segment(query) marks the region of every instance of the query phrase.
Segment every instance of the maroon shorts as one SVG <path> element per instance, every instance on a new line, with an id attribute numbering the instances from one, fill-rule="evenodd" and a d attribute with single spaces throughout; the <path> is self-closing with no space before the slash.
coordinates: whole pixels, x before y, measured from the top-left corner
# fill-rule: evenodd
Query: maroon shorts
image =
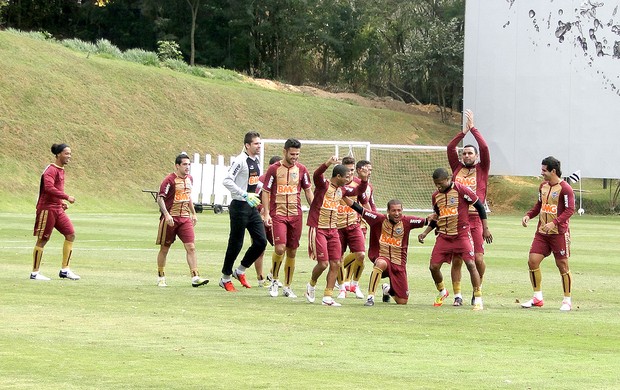
<path id="1" fill-rule="evenodd" d="M 408 285 L 406 266 L 402 265 L 398 265 L 391 262 L 388 258 L 383 256 L 379 256 L 378 259 L 384 260 L 387 264 L 387 268 L 382 274 L 382 278 L 386 278 L 386 277 L 390 279 L 390 295 L 405 299 L 408 299 L 409 294 Z"/>
<path id="2" fill-rule="evenodd" d="M 308 249 L 309 257 L 314 260 L 323 262 L 326 261 L 339 261 L 341 257 L 341 249 L 338 229 L 328 229 L 309 227 L 308 236 Z"/>
<path id="3" fill-rule="evenodd" d="M 346 250 L 348 246 L 352 253 L 360 252 L 365 252 L 365 237 L 363 232 L 359 224 L 354 224 L 338 230 L 343 255 Z"/>
<path id="4" fill-rule="evenodd" d="M 453 236 L 449 236 L 442 234 L 437 235 L 435 245 L 432 251 L 430 262 L 435 264 L 440 263 L 451 263 L 453 256 L 460 256 L 465 261 L 474 261 L 474 251 L 471 236 L 468 232 L 467 235 Z"/>
<path id="5" fill-rule="evenodd" d="M 156 244 L 170 247 L 177 237 L 184 243 L 192 243 L 195 241 L 194 228 L 191 217 L 173 217 L 174 225 L 170 226 L 166 223 L 163 217 L 160 220 Z"/>
<path id="6" fill-rule="evenodd" d="M 570 257 L 570 232 L 568 231 L 563 234 L 543 234 L 536 231 L 529 253 L 541 254 L 545 257 L 549 256 L 553 252 L 555 259 L 562 259 Z"/>
<path id="7" fill-rule="evenodd" d="M 270 226 L 264 225 L 266 237 L 268 241 L 271 246 L 274 246 L 273 234 L 272 227 Z"/>
<path id="8" fill-rule="evenodd" d="M 49 239 L 54 228 L 58 230 L 62 234 L 66 236 L 69 235 L 74 234 L 74 228 L 69 218 L 63 209 L 44 209 L 40 210 L 37 210 L 36 215 L 33 235 L 40 239 L 49 240 Z"/>
<path id="9" fill-rule="evenodd" d="M 474 252 L 476 253 L 480 253 L 484 254 L 484 249 L 483 226 L 481 220 L 478 214 L 469 214 L 469 220 L 470 230 L 473 242 Z"/>
<path id="10" fill-rule="evenodd" d="M 276 215 L 272 217 L 272 233 L 274 246 L 283 244 L 288 248 L 295 249 L 299 247 L 302 230 L 302 215 L 289 217 Z"/>

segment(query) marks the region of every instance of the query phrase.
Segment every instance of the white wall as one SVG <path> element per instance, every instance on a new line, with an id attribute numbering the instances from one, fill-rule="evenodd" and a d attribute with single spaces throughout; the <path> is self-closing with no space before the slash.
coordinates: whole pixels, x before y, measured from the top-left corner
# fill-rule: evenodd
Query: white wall
<path id="1" fill-rule="evenodd" d="M 464 107 L 474 110 L 476 124 L 490 145 L 492 163 L 491 174 L 531 176 L 540 174 L 540 160 L 551 154 L 562 161 L 563 176 L 580 169 L 583 177 L 620 178 L 620 21 L 619 1 L 529 0 L 466 0 L 465 60 L 464 69 Z"/>

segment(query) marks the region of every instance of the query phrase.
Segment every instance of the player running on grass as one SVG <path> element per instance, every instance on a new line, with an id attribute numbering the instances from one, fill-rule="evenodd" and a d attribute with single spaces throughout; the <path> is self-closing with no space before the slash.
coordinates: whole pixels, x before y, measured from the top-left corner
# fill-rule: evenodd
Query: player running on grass
<path id="1" fill-rule="evenodd" d="M 483 205 L 472 190 L 458 183 L 452 181 L 446 169 L 438 167 L 432 175 L 437 190 L 432 196 L 432 202 L 434 210 L 438 217 L 437 224 L 437 238 L 431 256 L 429 268 L 439 294 L 435 299 L 434 306 L 441 306 L 449 294 L 444 285 L 441 267 L 443 263 L 450 263 L 455 258 L 460 258 L 464 261 L 469 272 L 475 298 L 474 303 L 474 310 L 483 310 L 482 294 L 480 287 L 480 278 L 474 260 L 474 252 L 469 225 L 469 205 L 473 204 L 480 216 L 483 226 L 483 235 L 486 242 L 491 243 L 492 237 L 487 225 L 486 212 Z M 430 229 L 426 229 L 423 233 L 418 236 L 418 240 L 422 243 Z"/>
<path id="2" fill-rule="evenodd" d="M 539 219 L 536 232 L 530 249 L 528 263 L 530 279 L 534 292 L 533 298 L 520 306 L 524 308 L 543 307 L 543 297 L 541 285 L 542 276 L 540 266 L 543 259 L 553 253 L 557 267 L 561 276 L 564 296 L 560 310 L 565 311 L 570 311 L 572 307 L 571 296 L 572 278 L 568 262 L 570 255 L 570 236 L 569 219 L 574 214 L 575 208 L 574 192 L 568 183 L 561 179 L 561 162 L 550 155 L 542 161 L 541 173 L 545 181 L 540 185 L 538 200 L 532 209 L 528 211 L 522 219 L 522 225 L 526 228 L 530 219 L 538 215 Z"/>
<path id="3" fill-rule="evenodd" d="M 36 215 L 33 235 L 38 237 L 33 252 L 33 267 L 29 279 L 40 281 L 47 281 L 51 279 L 39 273 L 44 248 L 50 238 L 52 231 L 56 229 L 65 236 L 62 255 L 62 265 L 58 277 L 73 280 L 79 280 L 80 276 L 72 272 L 69 267 L 75 235 L 73 226 L 65 211 L 68 206 L 62 201 L 65 200 L 72 204 L 75 202 L 75 198 L 64 193 L 64 167 L 71 162 L 71 149 L 66 143 L 52 145 L 51 151 L 55 156 L 55 162 L 46 167 L 40 179 L 39 195 L 36 207 Z"/>
<path id="4" fill-rule="evenodd" d="M 269 167 L 263 180 L 262 199 L 263 208 L 261 212 L 266 227 L 271 227 L 274 250 L 272 257 L 272 266 L 271 270 L 272 280 L 269 290 L 270 296 L 277 297 L 279 288 L 278 281 L 280 267 L 286 253 L 284 270 L 285 278 L 283 293 L 285 297 L 297 298 L 291 287 L 295 264 L 296 253 L 299 246 L 303 225 L 300 193 L 303 189 L 308 204 L 312 204 L 313 198 L 309 174 L 305 166 L 298 162 L 301 146 L 298 140 L 290 138 L 285 142 L 283 152 L 284 158 Z"/>
<path id="5" fill-rule="evenodd" d="M 164 268 L 166 264 L 167 255 L 172 244 L 178 236 L 183 243 L 186 251 L 186 258 L 191 274 L 193 287 L 198 287 L 207 284 L 209 280 L 200 277 L 197 266 L 197 258 L 195 246 L 195 233 L 194 228 L 197 222 L 197 217 L 191 197 L 193 179 L 189 173 L 190 167 L 190 157 L 183 153 L 177 156 L 175 160 L 175 171 L 165 177 L 160 186 L 157 201 L 161 213 L 156 244 L 161 246 L 157 256 L 158 276 L 158 286 L 167 287 Z"/>

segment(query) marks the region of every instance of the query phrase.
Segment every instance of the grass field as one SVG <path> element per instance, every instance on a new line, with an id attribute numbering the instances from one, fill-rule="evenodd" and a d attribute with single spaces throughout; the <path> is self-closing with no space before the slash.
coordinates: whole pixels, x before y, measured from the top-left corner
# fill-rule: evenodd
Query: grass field
<path id="1" fill-rule="evenodd" d="M 620 293 L 620 221 L 612 217 L 574 217 L 572 223 L 573 240 L 572 269 L 574 277 L 573 312 L 565 313 L 558 311 L 562 295 L 560 278 L 552 260 L 543 261 L 543 283 L 546 305 L 541 309 L 521 310 L 515 300 L 529 299 L 531 293 L 525 261 L 534 229 L 520 227 L 519 217 L 493 215 L 490 224 L 496 242 L 487 248 L 487 276 L 485 282 L 485 311 L 475 313 L 468 307 L 433 307 L 434 288 L 427 266 L 433 239 L 422 245 L 413 242 L 409 251 L 410 303 L 406 306 L 378 303 L 374 308 L 363 307 L 363 301 L 348 297 L 340 309 L 308 304 L 302 295 L 313 262 L 306 257 L 304 236 L 293 287 L 300 299 L 269 298 L 265 288 L 254 288 L 233 294 L 216 287 L 228 232 L 228 215 L 200 214 L 197 241 L 201 273 L 212 281 L 204 288 L 191 288 L 182 246 L 175 244 L 169 256 L 167 270 L 168 288 L 156 288 L 155 238 L 157 214 L 112 215 L 108 214 L 71 214 L 77 233 L 72 266 L 83 278 L 76 282 L 57 279 L 62 240 L 56 232 L 46 249 L 41 272 L 53 278 L 49 283 L 28 281 L 34 240 L 31 234 L 33 214 L 1 213 L 0 236 L 0 387 L 20 389 L 143 388 L 323 388 L 334 389 L 377 388 L 597 389 L 619 387 Z M 366 269 L 362 281 L 366 287 L 369 273 Z M 472 289 L 463 282 L 466 297 Z"/>

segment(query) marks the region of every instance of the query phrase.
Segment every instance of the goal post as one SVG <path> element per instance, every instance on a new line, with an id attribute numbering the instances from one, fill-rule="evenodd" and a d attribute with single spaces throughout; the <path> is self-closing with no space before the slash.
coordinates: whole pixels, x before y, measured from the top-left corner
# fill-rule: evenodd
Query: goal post
<path id="1" fill-rule="evenodd" d="M 445 146 L 394 145 L 382 144 L 373 144 L 369 142 L 355 141 L 299 140 L 302 144 L 299 162 L 306 166 L 311 175 L 319 166 L 334 155 L 339 157 L 352 156 L 357 161 L 363 159 L 371 161 L 373 170 L 370 181 L 374 189 L 374 200 L 379 210 L 385 211 L 388 201 L 392 199 L 400 199 L 403 203 L 404 211 L 413 212 L 432 212 L 431 201 L 431 196 L 435 189 L 432 178 L 433 171 L 440 166 L 449 170 Z M 260 154 L 260 160 L 263 166 L 262 172 L 266 171 L 269 159 L 274 155 L 282 156 L 285 139 L 263 139 Z M 302 200 L 304 205 L 308 206 L 303 195 Z"/>

